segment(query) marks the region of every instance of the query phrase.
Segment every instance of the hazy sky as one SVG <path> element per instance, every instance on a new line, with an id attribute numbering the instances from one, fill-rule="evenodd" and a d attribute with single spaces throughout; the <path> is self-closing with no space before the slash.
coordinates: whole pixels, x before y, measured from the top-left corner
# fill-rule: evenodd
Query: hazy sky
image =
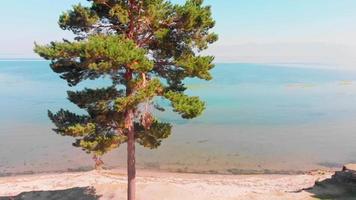
<path id="1" fill-rule="evenodd" d="M 215 31 L 219 33 L 220 39 L 208 52 L 215 54 L 219 62 L 235 62 L 313 62 L 320 63 L 327 58 L 329 63 L 338 63 L 342 61 L 350 65 L 356 60 L 356 0 L 205 0 L 206 4 L 212 5 L 214 16 L 217 22 Z M 64 37 L 70 37 L 70 34 L 65 32 L 58 28 L 57 21 L 61 12 L 70 8 L 70 6 L 79 2 L 85 3 L 85 0 L 28 0 L 18 1 L 1 1 L 0 12 L 0 22 L 1 26 L 0 39 L 0 57 L 4 58 L 25 57 L 35 57 L 32 51 L 34 41 L 41 43 L 60 39 Z M 174 2 L 183 2 L 183 0 L 174 0 Z"/>

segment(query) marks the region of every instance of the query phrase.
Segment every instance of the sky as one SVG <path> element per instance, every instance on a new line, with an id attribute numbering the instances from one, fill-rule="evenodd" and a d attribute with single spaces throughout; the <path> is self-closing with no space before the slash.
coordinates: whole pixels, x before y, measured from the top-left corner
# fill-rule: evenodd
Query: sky
<path id="1" fill-rule="evenodd" d="M 212 6 L 213 15 L 216 20 L 216 28 L 213 30 L 219 34 L 219 41 L 210 48 L 207 53 L 215 55 L 218 62 L 256 62 L 301 63 L 320 63 L 341 65 L 352 67 L 356 60 L 356 0 L 205 0 L 205 4 Z M 83 0 L 63 0 L 59 1 L 43 0 L 8 1 L 3 0 L 0 7 L 0 22 L 1 26 L 0 39 L 0 58 L 32 58 L 37 57 L 32 51 L 34 41 L 41 43 L 72 37 L 70 33 L 62 30 L 57 25 L 58 17 L 62 12 L 69 9 L 74 4 L 87 2 Z M 185 0 L 171 0 L 175 3 L 181 3 Z"/>

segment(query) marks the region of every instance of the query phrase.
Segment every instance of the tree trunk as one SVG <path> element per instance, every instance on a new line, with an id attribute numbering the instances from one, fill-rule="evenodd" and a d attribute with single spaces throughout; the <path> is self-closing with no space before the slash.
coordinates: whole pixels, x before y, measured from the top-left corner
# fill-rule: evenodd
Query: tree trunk
<path id="1" fill-rule="evenodd" d="M 103 169 L 104 162 L 101 160 L 100 156 L 98 156 L 94 155 L 93 158 L 95 165 L 95 170 L 99 170 L 98 171 L 102 169 Z"/>
<path id="2" fill-rule="evenodd" d="M 127 147 L 127 164 L 128 184 L 128 188 L 127 192 L 128 200 L 133 200 L 137 199 L 135 197 L 136 188 L 135 183 L 136 172 L 135 163 L 135 138 L 132 120 L 131 118 L 131 124 L 128 129 L 127 138 L 128 136 Z M 132 113 L 128 113 L 128 116 L 132 116 Z"/>

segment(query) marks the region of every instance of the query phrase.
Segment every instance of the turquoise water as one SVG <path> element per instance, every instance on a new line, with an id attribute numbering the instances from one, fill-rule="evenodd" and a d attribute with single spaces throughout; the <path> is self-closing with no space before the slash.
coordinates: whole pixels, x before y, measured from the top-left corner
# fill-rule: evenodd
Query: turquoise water
<path id="1" fill-rule="evenodd" d="M 144 150 L 139 147 L 138 158 L 138 167 L 177 171 L 237 173 L 242 172 L 296 171 L 324 167 L 336 167 L 346 162 L 356 161 L 356 71 L 314 69 L 310 66 L 293 67 L 280 65 L 246 64 L 218 64 L 213 71 L 214 80 L 207 82 L 196 80 L 188 80 L 188 93 L 200 96 L 207 104 L 207 109 L 203 116 L 190 121 L 184 120 L 169 112 L 160 115 L 160 117 L 175 124 L 173 135 L 157 150 Z M 48 66 L 48 61 L 0 61 L 0 173 L 7 173 L 37 171 L 49 171 L 85 168 L 92 165 L 90 156 L 71 146 L 72 139 L 55 135 L 51 130 L 52 126 L 47 117 L 47 110 L 56 110 L 63 108 L 78 110 L 66 98 L 66 90 L 71 89 Z M 125 147 L 105 156 L 105 161 L 109 167 L 125 167 Z M 97 86 L 97 82 L 87 81 L 74 89 Z M 106 84 L 103 79 L 100 84 Z"/>

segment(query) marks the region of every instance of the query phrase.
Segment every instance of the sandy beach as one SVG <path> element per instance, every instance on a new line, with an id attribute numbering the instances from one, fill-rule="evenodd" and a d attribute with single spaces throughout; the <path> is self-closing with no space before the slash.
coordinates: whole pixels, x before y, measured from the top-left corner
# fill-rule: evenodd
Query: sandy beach
<path id="1" fill-rule="evenodd" d="M 306 190 L 314 187 L 316 181 L 321 181 L 329 179 L 333 173 L 331 172 L 316 171 L 301 175 L 214 175 L 173 173 L 142 171 L 138 173 L 137 186 L 138 200 L 179 200 L 183 199 L 196 200 L 228 200 L 259 199 L 263 200 L 276 199 L 286 200 L 291 199 L 298 199 L 302 200 L 315 199 L 322 193 L 311 190 Z M 49 174 L 25 175 L 0 178 L 0 200 L 11 199 L 33 199 L 40 200 L 61 199 L 65 200 L 72 199 L 80 200 L 95 199 L 105 200 L 114 199 L 126 200 L 126 175 L 124 171 L 116 170 L 105 170 L 100 172 L 96 171 Z"/>

